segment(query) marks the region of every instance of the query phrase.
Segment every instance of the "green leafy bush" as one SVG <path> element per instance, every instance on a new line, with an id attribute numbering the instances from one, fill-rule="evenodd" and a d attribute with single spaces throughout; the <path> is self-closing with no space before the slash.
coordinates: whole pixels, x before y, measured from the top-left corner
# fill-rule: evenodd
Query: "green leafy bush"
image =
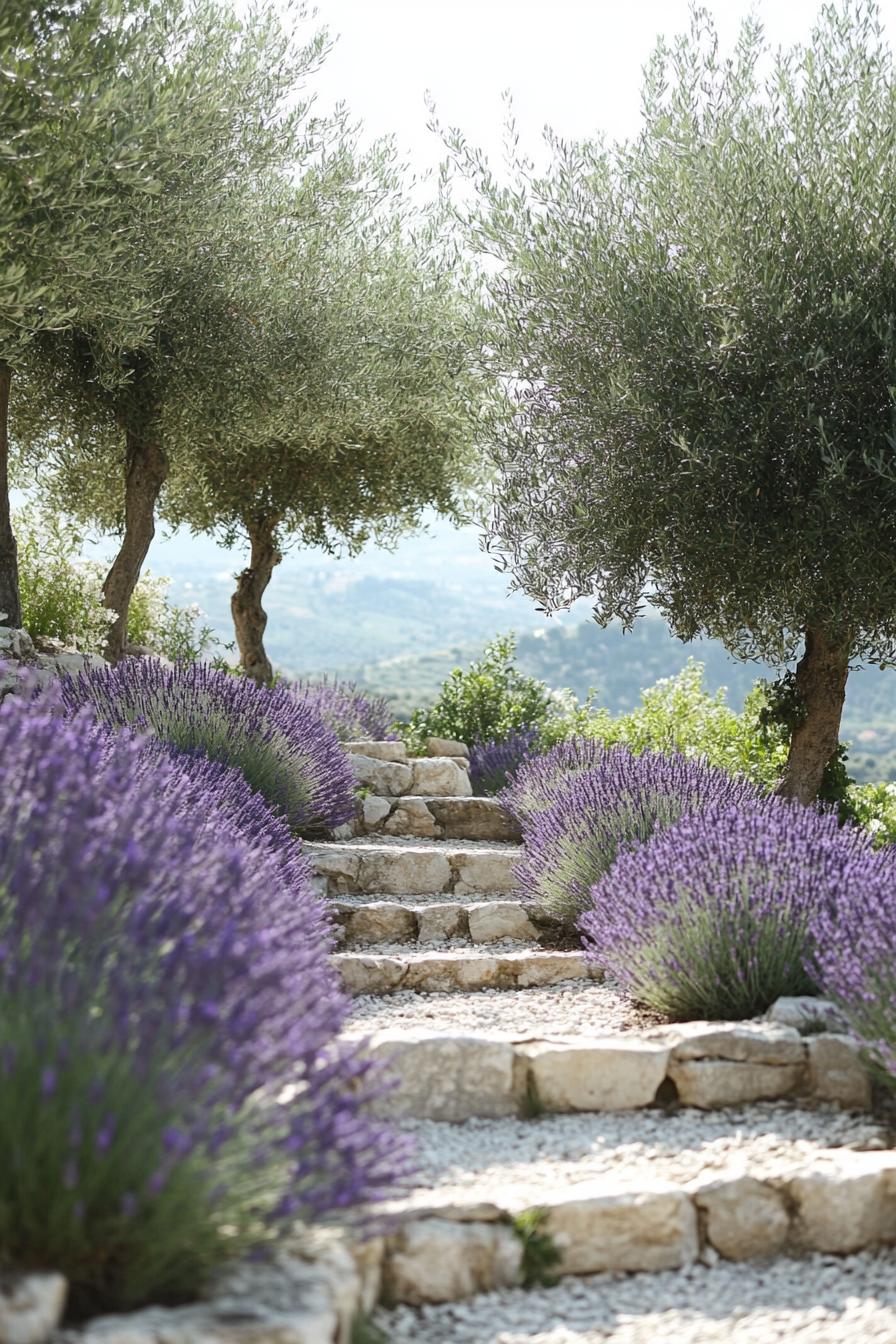
<path id="1" fill-rule="evenodd" d="M 876 783 L 861 785 L 851 785 L 846 796 L 846 805 L 850 818 L 869 832 L 875 847 L 880 848 L 896 842 L 896 783 Z"/>
<path id="2" fill-rule="evenodd" d="M 86 537 L 71 521 L 30 505 L 16 511 L 15 524 L 19 549 L 20 588 L 24 626 L 32 637 L 54 638 L 78 647 L 82 652 L 101 653 L 114 615 L 104 605 L 102 587 L 105 567 L 81 554 Z M 200 625 L 201 612 L 197 606 L 178 607 L 166 598 L 170 580 L 147 572 L 140 579 L 129 606 L 128 643 L 148 648 L 171 661 L 196 661 L 208 650 L 214 639 L 210 628 Z"/>
<path id="3" fill-rule="evenodd" d="M 621 744 L 638 753 L 648 750 L 705 758 L 709 763 L 742 775 L 770 790 L 780 778 L 787 755 L 787 735 L 766 716 L 767 690 L 760 684 L 748 695 L 743 713 L 737 714 L 726 702 L 724 689 L 710 695 L 704 685 L 704 666 L 691 659 L 677 676 L 663 679 L 641 693 L 642 704 L 631 713 L 614 718 L 606 709 L 591 709 L 575 715 L 576 731 L 607 745 Z"/>
<path id="4" fill-rule="evenodd" d="M 415 711 L 409 723 L 400 727 L 403 739 L 411 752 L 423 752 L 427 736 L 436 736 L 454 739 L 470 745 L 485 742 L 501 742 L 519 731 L 535 728 L 541 730 L 549 737 L 552 729 L 563 731 L 555 698 L 544 683 L 521 673 L 515 663 L 515 637 L 510 634 L 495 639 L 484 650 L 483 655 L 466 669 L 455 668 L 443 684 L 438 698 L 433 706 Z"/>

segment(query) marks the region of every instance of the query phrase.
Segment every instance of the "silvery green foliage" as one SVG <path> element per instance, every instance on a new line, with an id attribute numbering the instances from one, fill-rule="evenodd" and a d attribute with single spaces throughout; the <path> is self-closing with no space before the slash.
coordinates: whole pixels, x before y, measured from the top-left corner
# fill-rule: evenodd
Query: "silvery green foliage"
<path id="1" fill-rule="evenodd" d="M 307 835 L 341 825 L 353 816 L 355 783 L 347 757 L 334 734 L 313 707 L 295 698 L 286 687 L 260 688 L 247 679 L 198 663 L 167 666 L 154 658 L 129 658 L 114 667 L 98 667 L 62 681 L 62 697 L 69 714 L 87 705 L 101 722 L 117 729 L 134 726 L 150 733 L 184 754 L 198 754 L 239 769 L 251 787 L 284 817 L 292 830 Z"/>
<path id="2" fill-rule="evenodd" d="M 733 53 L 722 55 L 707 12 L 696 10 L 689 35 L 659 47 L 647 70 L 641 135 L 622 145 L 549 139 L 551 163 L 544 173 L 523 162 L 505 187 L 457 134 L 450 138 L 461 169 L 479 188 L 481 207 L 469 221 L 472 243 L 499 263 L 489 268 L 492 365 L 509 389 L 504 416 L 492 423 L 492 451 L 498 471 L 490 545 L 521 588 L 551 610 L 593 593 L 598 621 L 633 621 L 647 593 L 680 637 L 717 636 L 733 651 L 777 663 L 791 655 L 803 629 L 814 623 L 855 656 L 884 661 L 896 655 L 896 255 L 896 77 L 876 6 L 868 0 L 825 6 L 809 47 L 771 56 L 757 21 L 746 21 Z"/>

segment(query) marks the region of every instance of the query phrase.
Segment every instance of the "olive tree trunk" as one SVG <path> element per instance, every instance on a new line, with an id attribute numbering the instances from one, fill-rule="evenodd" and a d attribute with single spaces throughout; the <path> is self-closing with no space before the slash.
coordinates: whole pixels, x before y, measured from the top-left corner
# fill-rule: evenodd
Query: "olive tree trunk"
<path id="1" fill-rule="evenodd" d="M 275 542 L 276 522 L 265 520 L 245 525 L 251 548 L 249 564 L 237 577 L 237 587 L 231 598 L 231 609 L 241 664 L 246 675 L 260 685 L 270 685 L 273 679 L 273 669 L 264 647 L 263 638 L 268 618 L 262 604 L 262 599 L 276 566 L 283 558 Z"/>
<path id="2" fill-rule="evenodd" d="M 849 649 L 829 642 L 823 630 L 811 627 L 806 630 L 804 654 L 796 668 L 796 689 L 805 708 L 805 720 L 793 730 L 785 772 L 776 792 L 780 796 L 794 799 L 809 805 L 816 799 L 822 784 L 825 768 L 838 749 L 840 727 L 849 667 Z"/>
<path id="3" fill-rule="evenodd" d="M 112 664 L 117 662 L 125 655 L 129 604 L 154 535 L 155 506 L 168 474 L 168 460 L 160 443 L 153 437 L 129 430 L 126 437 L 125 502 L 125 525 L 121 545 L 103 584 L 104 602 L 116 615 L 107 637 L 105 656 Z"/>
<path id="4" fill-rule="evenodd" d="M 22 618 L 19 587 L 17 547 L 11 520 L 8 465 L 9 461 L 9 448 L 8 425 L 10 393 L 12 372 L 10 366 L 0 359 L 0 624 L 21 628 Z"/>

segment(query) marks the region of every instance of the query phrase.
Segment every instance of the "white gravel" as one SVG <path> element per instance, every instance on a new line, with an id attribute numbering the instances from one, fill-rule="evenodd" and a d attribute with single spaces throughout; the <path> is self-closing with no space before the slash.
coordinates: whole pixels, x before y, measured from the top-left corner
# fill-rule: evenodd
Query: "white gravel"
<path id="1" fill-rule="evenodd" d="M 608 1275 L 564 1280 L 556 1288 L 495 1292 L 452 1305 L 376 1312 L 375 1319 L 392 1344 L 894 1344 L 896 1340 L 896 1252 L 866 1252 L 844 1259 L 818 1254 L 795 1260 L 782 1258 L 769 1265 L 717 1263 L 713 1268 L 696 1265 L 684 1270 L 627 1276 Z"/>
<path id="2" fill-rule="evenodd" d="M 525 942 L 509 939 L 494 940 L 487 943 L 471 944 L 469 937 L 428 941 L 424 943 L 411 942 L 391 943 L 381 942 L 349 947 L 345 951 L 362 956 L 414 957 L 416 961 L 427 956 L 431 959 L 470 959 L 471 955 L 488 956 L 499 956 L 511 953 L 525 953 L 535 955 L 546 950 L 530 941 Z"/>
<path id="3" fill-rule="evenodd" d="M 827 1105 L 806 1109 L 782 1102 L 768 1102 L 711 1112 L 647 1110 L 598 1114 L 554 1115 L 534 1119 L 472 1119 L 456 1125 L 429 1121 L 403 1121 L 400 1128 L 414 1136 L 418 1145 L 416 1187 L 402 1205 L 420 1206 L 473 1201 L 492 1201 L 505 1208 L 523 1208 L 578 1183 L 601 1177 L 623 1189 L 658 1179 L 680 1184 L 737 1168 L 762 1178 L 818 1159 L 825 1148 L 889 1148 L 888 1131 L 874 1121 Z"/>
<path id="4" fill-rule="evenodd" d="M 434 905 L 461 906 L 466 909 L 473 905 L 487 905 L 495 902 L 523 904 L 518 898 L 498 893 L 481 893 L 473 895 L 454 896 L 449 892 L 439 892 L 408 895 L 355 893 L 342 893 L 328 897 L 329 902 L 337 907 L 349 907 L 357 909 L 373 904 L 383 904 L 398 905 L 404 908 L 429 907 Z"/>
<path id="5" fill-rule="evenodd" d="M 402 991 L 387 997 L 367 995 L 354 999 L 348 1029 L 354 1034 L 394 1028 L 480 1031 L 520 1038 L 578 1035 L 583 1037 L 643 1031 L 662 1024 L 660 1020 L 635 1008 L 629 999 L 610 985 L 584 980 L 569 980 L 554 986 L 507 991 L 486 990 L 449 994 L 420 994 Z"/>

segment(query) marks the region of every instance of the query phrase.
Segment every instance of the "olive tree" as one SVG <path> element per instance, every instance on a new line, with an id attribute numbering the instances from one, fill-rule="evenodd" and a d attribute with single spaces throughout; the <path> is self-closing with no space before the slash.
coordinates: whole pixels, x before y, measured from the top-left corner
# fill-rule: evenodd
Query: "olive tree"
<path id="1" fill-rule="evenodd" d="M 132 61 L 122 63 L 116 79 L 121 93 L 118 120 L 108 128 L 110 144 L 140 133 L 153 109 L 163 109 L 165 126 L 146 147 L 158 190 L 133 203 L 128 224 L 133 272 L 152 317 L 146 337 L 135 341 L 105 324 L 73 319 L 62 332 L 42 335 L 33 343 L 28 373 L 29 393 L 15 427 L 25 455 L 38 476 L 55 467 L 59 494 L 76 517 L 121 531 L 121 544 L 104 583 L 104 602 L 115 613 L 105 654 L 114 662 L 124 653 L 129 602 L 154 533 L 157 503 L 176 456 L 191 446 L 183 428 L 198 412 L 213 420 L 218 407 L 233 396 L 238 351 L 248 319 L 246 266 L 256 231 L 251 202 L 267 179 L 291 171 L 296 158 L 313 150 L 316 132 L 301 90 L 326 51 L 326 34 L 319 33 L 303 46 L 271 10 L 260 10 L 241 20 L 224 2 L 193 0 L 181 10 L 157 0 Z"/>
<path id="2" fill-rule="evenodd" d="M 0 441 L 0 620 L 21 624 L 16 549 L 9 509 L 9 410 L 14 381 L 36 333 L 66 331 L 74 321 L 111 327 L 134 343 L 146 338 L 150 314 L 137 280 L 128 227 L 131 204 L 158 190 L 141 144 L 120 136 L 111 151 L 109 128 L 117 124 L 121 99 L 117 71 L 130 61 L 134 86 L 143 85 L 147 74 L 132 57 L 141 40 L 146 17 L 142 0 L 59 0 L 53 5 L 36 5 L 30 0 L 4 0 L 0 17 Z M 148 119 L 153 136 L 164 128 L 164 113 L 156 109 Z M 114 174 L 115 191 L 108 190 Z"/>
<path id="3" fill-rule="evenodd" d="M 417 523 L 427 506 L 458 519 L 470 503 L 478 477 L 475 427 L 487 386 L 476 366 L 479 331 L 460 259 L 440 236 L 441 215 L 410 211 L 388 143 L 358 155 L 352 130 L 338 120 L 331 125 L 329 143 L 292 191 L 265 206 L 278 222 L 268 229 L 267 267 L 259 267 L 258 319 L 247 327 L 241 346 L 244 361 L 237 385 L 255 389 L 255 406 L 239 396 L 223 399 L 215 423 L 202 415 L 189 431 L 191 448 L 172 478 L 166 512 L 171 521 L 219 536 L 226 544 L 249 543 L 249 562 L 238 577 L 231 605 L 242 668 L 260 683 L 273 677 L 263 638 L 267 620 L 262 599 L 285 546 L 297 544 L 353 553 L 371 538 L 386 546 Z M 262 204 L 254 203 L 256 218 L 264 218 Z"/>
<path id="4" fill-rule="evenodd" d="M 658 48 L 646 71 L 641 134 L 622 144 L 550 142 L 551 164 L 543 173 L 523 162 L 507 186 L 454 134 L 453 151 L 482 194 L 470 220 L 475 245 L 498 259 L 489 279 L 493 359 L 509 390 L 504 416 L 493 423 L 491 442 L 499 473 L 489 543 L 518 586 L 550 609 L 593 594 L 598 622 L 633 622 L 645 597 L 659 608 L 678 637 L 717 636 L 734 655 L 784 666 L 801 653 L 791 680 L 792 737 L 780 793 L 811 801 L 836 748 L 848 672 L 853 659 L 889 664 L 896 652 L 896 78 L 875 6 L 868 2 L 825 6 L 808 46 L 770 55 L 758 22 L 745 22 L 733 53 L 723 59 L 708 15 L 696 10 L 689 35 Z"/>

